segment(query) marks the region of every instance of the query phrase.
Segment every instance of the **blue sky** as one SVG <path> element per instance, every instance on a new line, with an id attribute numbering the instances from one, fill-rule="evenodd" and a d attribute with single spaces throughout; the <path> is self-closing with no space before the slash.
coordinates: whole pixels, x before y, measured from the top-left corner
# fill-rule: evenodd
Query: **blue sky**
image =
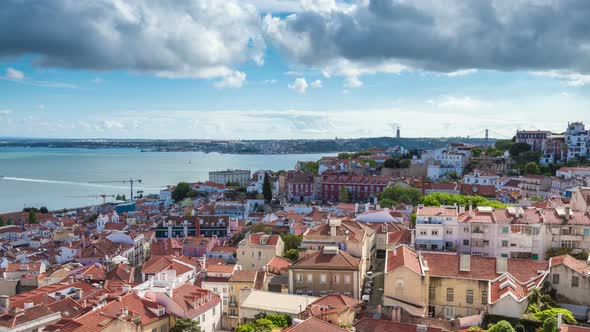
<path id="1" fill-rule="evenodd" d="M 586 35 L 574 32 L 585 27 L 583 22 L 561 22 L 548 29 L 537 17 L 546 17 L 554 22 L 584 2 L 530 7 L 530 2 L 491 1 L 492 7 L 466 5 L 460 1 L 449 2 L 448 9 L 426 0 L 409 4 L 392 0 L 355 1 L 309 0 L 213 1 L 195 0 L 177 8 L 159 2 L 92 1 L 82 4 L 66 0 L 46 2 L 8 0 L 0 13 L 0 98 L 0 136 L 90 138 L 200 138 L 233 139 L 358 137 L 392 135 L 396 126 L 401 126 L 402 135 L 414 137 L 472 135 L 488 127 L 496 137 L 509 137 L 517 129 L 548 129 L 563 132 L 568 121 L 590 121 L 590 66 Z"/>

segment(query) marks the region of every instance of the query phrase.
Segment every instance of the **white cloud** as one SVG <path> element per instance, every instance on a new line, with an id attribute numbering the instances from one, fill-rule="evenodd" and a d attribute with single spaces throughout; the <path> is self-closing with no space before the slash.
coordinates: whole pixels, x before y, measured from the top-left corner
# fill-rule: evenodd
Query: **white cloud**
<path id="1" fill-rule="evenodd" d="M 459 70 L 447 73 L 444 75 L 451 77 L 456 77 L 474 74 L 478 72 L 477 69 L 461 69 L 463 70 Z"/>
<path id="2" fill-rule="evenodd" d="M 279 82 L 277 81 L 279 80 L 273 79 L 268 79 L 263 81 L 264 84 L 273 85 Z"/>
<path id="3" fill-rule="evenodd" d="M 10 68 L 6 68 L 5 73 L 5 78 L 11 80 L 15 80 L 20 81 L 24 79 L 25 78 L 25 74 L 23 72 L 13 68 L 9 67 Z"/>
<path id="4" fill-rule="evenodd" d="M 558 79 L 564 82 L 568 86 L 575 87 L 579 87 L 584 86 L 590 83 L 590 75 L 578 73 L 578 72 L 567 71 L 559 70 L 552 70 L 548 71 L 541 71 L 533 72 L 533 75 L 541 76 L 546 77 Z"/>
<path id="5" fill-rule="evenodd" d="M 301 72 L 297 71 L 289 71 L 285 72 L 285 75 L 292 76 L 299 76 L 304 75 Z"/>
<path id="6" fill-rule="evenodd" d="M 109 129 L 122 129 L 126 127 L 120 121 L 112 120 L 104 120 L 102 124 L 104 128 Z"/>
<path id="7" fill-rule="evenodd" d="M 37 109 L 41 111 L 44 111 L 45 109 L 45 105 L 43 104 L 39 104 L 38 106 L 37 104 Z"/>
<path id="8" fill-rule="evenodd" d="M 462 110 L 466 111 L 473 110 L 480 110 L 488 107 L 489 103 L 485 101 L 474 98 L 467 96 L 447 96 L 435 104 L 439 108 L 451 110 Z"/>
<path id="9" fill-rule="evenodd" d="M 97 77 L 92 80 L 90 81 L 95 84 L 99 84 L 104 82 L 104 80 L 98 77 Z"/>
<path id="10" fill-rule="evenodd" d="M 308 87 L 308 84 L 305 78 L 296 78 L 293 83 L 288 85 L 288 87 L 298 92 L 299 93 L 305 93 Z"/>
<path id="11" fill-rule="evenodd" d="M 246 79 L 246 74 L 242 72 L 238 71 L 235 71 L 229 75 L 225 76 L 222 80 L 215 83 L 216 87 L 223 87 L 238 88 L 242 87 L 242 86 Z"/>
<path id="12" fill-rule="evenodd" d="M 393 61 L 358 62 L 353 62 L 344 59 L 340 59 L 322 68 L 322 74 L 326 77 L 330 77 L 334 75 L 339 76 L 343 76 L 345 79 L 344 87 L 349 88 L 357 88 L 362 86 L 363 84 L 360 77 L 367 75 L 374 75 L 378 73 L 397 74 L 410 69 L 406 66 L 402 65 L 397 62 Z"/>
<path id="13" fill-rule="evenodd" d="M 322 88 L 323 86 L 322 81 L 318 79 L 319 80 L 316 80 L 310 83 L 311 87 L 318 88 Z"/>
<path id="14" fill-rule="evenodd" d="M 8 109 L 0 109 L 0 116 L 6 116 L 12 114 L 12 110 Z"/>

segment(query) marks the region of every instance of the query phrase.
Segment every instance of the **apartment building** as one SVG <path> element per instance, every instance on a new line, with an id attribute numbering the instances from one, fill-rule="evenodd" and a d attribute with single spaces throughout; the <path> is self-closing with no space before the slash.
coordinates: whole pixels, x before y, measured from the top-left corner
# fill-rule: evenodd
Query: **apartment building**
<path id="1" fill-rule="evenodd" d="M 228 169 L 228 170 L 213 171 L 209 172 L 209 181 L 215 183 L 224 185 L 228 183 L 228 182 L 237 183 L 244 187 L 248 185 L 251 178 L 251 174 L 250 170 L 239 170 L 241 169 L 232 170 Z"/>
<path id="2" fill-rule="evenodd" d="M 581 306 L 590 307 L 590 261 L 580 261 L 569 255 L 551 257 L 551 269 L 549 279 L 551 287 L 555 292 L 558 302 L 567 304 L 571 304 Z"/>
<path id="3" fill-rule="evenodd" d="M 328 246 L 319 251 L 310 254 L 296 263 L 289 266 L 289 293 L 293 294 L 313 296 L 322 296 L 332 293 L 338 293 L 359 300 L 361 295 L 360 291 L 363 280 L 361 268 L 361 260 L 335 247 Z"/>
<path id="4" fill-rule="evenodd" d="M 363 274 L 370 266 L 376 250 L 375 243 L 375 230 L 362 223 L 351 221 L 343 221 L 340 219 L 329 219 L 327 223 L 320 224 L 307 230 L 304 234 L 300 247 L 309 251 L 320 251 L 326 247 L 335 247 L 355 257 L 360 259 L 360 267 Z"/>
<path id="5" fill-rule="evenodd" d="M 581 122 L 571 122 L 573 123 L 568 123 L 568 127 L 565 134 L 565 142 L 567 146 L 567 160 L 582 158 L 586 158 L 589 156 L 590 138 L 590 131 L 586 129 L 584 124 Z"/>
<path id="6" fill-rule="evenodd" d="M 267 265 L 274 256 L 282 256 L 284 251 L 284 243 L 279 235 L 273 235 L 261 233 L 252 233 L 241 241 L 238 246 L 237 255 L 238 264 L 242 266 L 242 268 L 250 270 L 258 270 Z"/>
<path id="7" fill-rule="evenodd" d="M 551 182 L 551 178 L 546 176 L 540 175 L 528 175 L 519 178 L 520 182 L 518 186 L 522 195 L 526 198 L 536 196 L 545 199 L 550 197 Z"/>
<path id="8" fill-rule="evenodd" d="M 551 131 L 546 131 L 536 130 L 538 131 L 530 130 L 525 130 L 521 131 L 517 131 L 516 136 L 515 143 L 525 143 L 531 146 L 532 151 L 544 151 L 547 142 L 550 138 L 552 134 Z"/>
<path id="9" fill-rule="evenodd" d="M 526 309 L 528 303 L 526 299 L 532 289 L 541 287 L 549 272 L 549 262 L 542 261 L 460 255 L 456 253 L 430 252 L 417 252 L 409 247 L 402 245 L 387 253 L 385 269 L 384 294 L 384 305 L 400 307 L 409 315 L 421 317 L 426 316 L 450 319 L 478 314 L 484 312 L 518 318 Z"/>
<path id="10" fill-rule="evenodd" d="M 346 175 L 323 175 L 319 181 L 319 199 L 332 202 L 341 201 L 340 195 L 342 188 L 346 189 L 348 192 L 348 200 L 354 202 L 367 202 L 373 199 L 378 194 L 384 191 L 391 183 L 391 178 L 384 176 L 368 176 Z"/>
<path id="11" fill-rule="evenodd" d="M 223 324 L 224 328 L 234 329 L 239 323 L 240 311 L 240 307 L 243 300 L 240 296 L 242 290 L 251 289 L 261 290 L 263 288 L 265 277 L 265 272 L 261 271 L 247 270 L 238 270 L 233 273 L 229 280 L 229 302 L 228 315 L 226 316 Z"/>

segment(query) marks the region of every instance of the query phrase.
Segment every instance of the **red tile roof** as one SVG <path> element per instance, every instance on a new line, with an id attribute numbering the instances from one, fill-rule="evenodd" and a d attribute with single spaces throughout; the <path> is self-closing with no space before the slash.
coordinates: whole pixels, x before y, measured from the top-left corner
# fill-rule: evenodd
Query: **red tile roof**
<path id="1" fill-rule="evenodd" d="M 209 290 L 205 289 L 189 284 L 184 284 L 173 289 L 172 298 L 175 303 L 183 310 L 185 317 L 194 318 L 206 312 L 220 303 L 220 297 L 216 294 Z"/>
<path id="2" fill-rule="evenodd" d="M 346 252 L 338 249 L 338 252 L 334 254 L 328 253 L 324 253 L 324 251 L 319 251 L 311 254 L 290 266 L 290 269 L 305 269 L 324 268 L 354 270 L 358 270 L 360 263 L 360 259 L 352 256 Z"/>
<path id="3" fill-rule="evenodd" d="M 583 261 L 575 259 L 575 258 L 569 255 L 562 255 L 560 256 L 556 256 L 551 258 L 551 267 L 562 265 L 562 264 L 571 269 L 575 271 L 585 277 L 590 276 L 590 265 Z"/>
<path id="4" fill-rule="evenodd" d="M 417 253 L 405 245 L 401 245 L 392 250 L 387 252 L 387 257 L 386 272 L 389 272 L 404 266 L 408 268 L 419 275 L 423 275 L 420 261 Z"/>
<path id="5" fill-rule="evenodd" d="M 406 323 L 402 323 L 389 320 L 378 320 L 366 317 L 365 317 L 353 324 L 357 332 L 417 332 L 417 325 L 413 324 Z M 425 330 L 428 332 L 441 332 L 444 331 L 440 328 L 430 326 Z"/>
<path id="6" fill-rule="evenodd" d="M 348 330 L 344 329 L 320 319 L 316 318 L 312 316 L 304 321 L 296 325 L 287 328 L 282 332 L 307 332 L 312 331 L 333 332 L 348 332 Z"/>
<path id="7" fill-rule="evenodd" d="M 278 243 L 279 235 L 270 235 L 263 233 L 253 233 L 255 234 L 250 234 L 249 238 L 249 242 L 250 244 L 261 245 L 265 245 L 274 246 Z M 263 239 L 266 239 L 266 243 L 263 243 Z"/>
<path id="8" fill-rule="evenodd" d="M 44 305 L 38 305 L 33 307 L 25 309 L 20 313 L 8 313 L 0 315 L 0 326 L 5 327 L 10 329 L 15 328 L 19 326 L 28 322 L 55 314 L 56 313 Z M 22 328 L 18 328 L 17 331 L 25 330 L 27 329 Z"/>
<path id="9" fill-rule="evenodd" d="M 347 309 L 353 310 L 360 305 L 361 302 L 352 298 L 339 294 L 328 294 L 321 297 L 307 306 L 306 311 L 312 315 L 317 317 L 318 316 L 333 313 L 339 313 Z"/>

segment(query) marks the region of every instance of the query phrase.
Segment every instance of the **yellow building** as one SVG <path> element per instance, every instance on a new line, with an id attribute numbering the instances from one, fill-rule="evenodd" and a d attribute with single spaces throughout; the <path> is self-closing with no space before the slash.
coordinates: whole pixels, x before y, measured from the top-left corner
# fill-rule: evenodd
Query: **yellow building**
<path id="1" fill-rule="evenodd" d="M 527 307 L 526 298 L 532 289 L 541 286 L 549 272 L 549 263 L 544 261 L 473 256 L 444 252 L 417 252 L 402 244 L 386 254 L 384 293 L 384 305 L 401 307 L 407 313 L 414 316 L 425 316 L 447 318 L 447 319 L 474 315 L 485 311 L 496 314 L 514 317 L 519 317 Z"/>
<path id="2" fill-rule="evenodd" d="M 243 239 L 239 244 L 237 252 L 237 256 L 238 264 L 242 266 L 245 269 L 258 270 L 265 266 L 276 256 L 282 256 L 284 249 L 284 243 L 279 235 L 273 235 L 261 233 L 254 233 Z"/>
<path id="3" fill-rule="evenodd" d="M 224 328 L 232 329 L 238 326 L 239 322 L 240 312 L 239 313 L 241 301 L 240 296 L 240 291 L 246 289 L 256 289 L 261 290 L 264 284 L 265 273 L 261 271 L 249 270 L 238 270 L 233 273 L 229 280 L 229 293 L 228 314 L 224 317 L 224 321 L 222 323 Z"/>

